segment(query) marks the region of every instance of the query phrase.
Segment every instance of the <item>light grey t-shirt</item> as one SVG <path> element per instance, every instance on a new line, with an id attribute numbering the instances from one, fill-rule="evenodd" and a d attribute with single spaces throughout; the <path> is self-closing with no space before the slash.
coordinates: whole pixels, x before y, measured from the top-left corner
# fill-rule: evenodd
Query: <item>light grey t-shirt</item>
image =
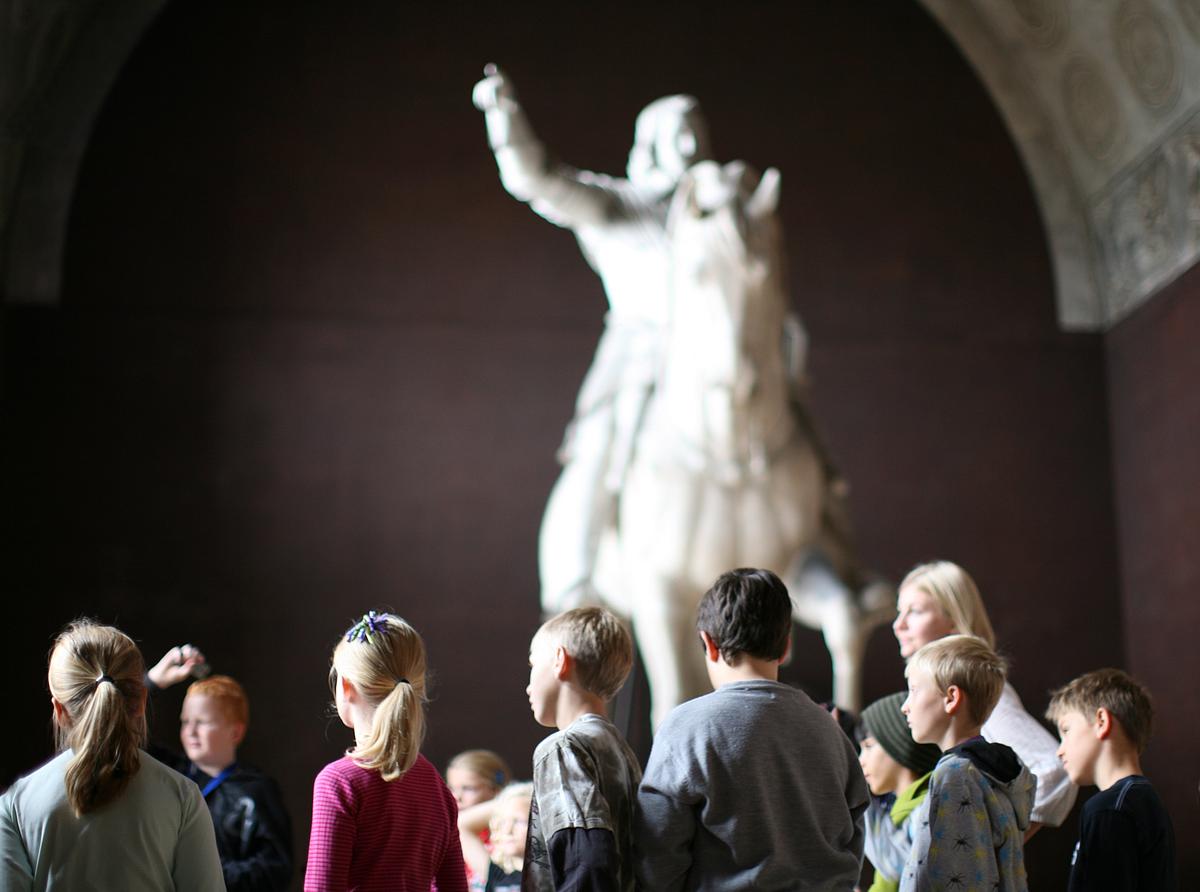
<path id="1" fill-rule="evenodd" d="M 554 890 L 549 860 L 549 845 L 554 835 L 564 829 L 603 829 L 612 832 L 619 861 L 619 891 L 630 892 L 635 888 L 632 863 L 634 814 L 641 769 L 636 757 L 618 730 L 606 718 L 587 713 L 568 727 L 543 740 L 535 750 L 532 800 L 526 856 L 522 879 L 522 889 Z"/>
<path id="2" fill-rule="evenodd" d="M 832 717 L 801 691 L 771 680 L 735 682 L 677 707 L 658 730 L 639 794 L 635 860 L 639 887 L 658 892 L 701 890 L 712 892 L 791 890 L 851 891 L 858 881 L 864 844 L 863 817 L 870 796 L 852 744 Z"/>
<path id="3" fill-rule="evenodd" d="M 197 784 L 141 752 L 139 770 L 119 798 L 92 812 L 76 818 L 65 792 L 65 771 L 73 755 L 69 749 L 15 783 L 0 798 L 0 890 L 69 890 L 75 892 L 118 890 L 122 892 L 223 892 L 225 886 L 211 817 Z"/>

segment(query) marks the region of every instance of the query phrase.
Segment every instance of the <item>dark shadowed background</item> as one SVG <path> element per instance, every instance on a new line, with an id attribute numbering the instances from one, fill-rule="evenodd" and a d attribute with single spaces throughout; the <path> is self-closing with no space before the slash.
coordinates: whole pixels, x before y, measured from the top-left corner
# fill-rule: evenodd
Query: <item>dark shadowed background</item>
<path id="1" fill-rule="evenodd" d="M 248 687 L 253 723 L 242 754 L 280 779 L 293 814 L 302 876 L 312 776 L 352 741 L 328 710 L 327 663 L 336 637 L 369 606 L 399 611 L 425 634 L 435 678 L 426 753 L 437 765 L 470 746 L 498 749 L 524 777 L 540 737 L 525 700 L 527 641 L 539 622 L 535 544 L 541 510 L 557 470 L 554 454 L 603 323 L 604 295 L 570 235 L 543 221 L 503 192 L 469 91 L 488 60 L 505 66 L 543 140 L 578 167 L 621 173 L 638 109 L 661 94 L 685 91 L 700 97 L 719 157 L 781 168 L 793 300 L 809 331 L 816 416 L 852 488 L 852 508 L 865 562 L 896 580 L 915 562 L 945 556 L 976 575 L 1026 707 L 1040 716 L 1049 689 L 1102 664 L 1130 667 L 1158 694 L 1159 725 L 1144 764 L 1174 814 L 1186 889 L 1200 880 L 1195 758 L 1200 499 L 1198 478 L 1200 275 L 1195 269 L 1105 336 L 1060 332 L 1042 223 L 1019 158 L 985 90 L 942 31 L 914 4 L 492 4 L 482 8 L 384 2 L 322 3 L 174 0 L 132 54 L 98 121 L 80 174 L 68 236 L 61 307 L 4 310 L 2 582 L 9 618 L 5 676 L 11 702 L 0 785 L 44 759 L 51 751 L 44 655 L 62 623 L 81 614 L 115 623 L 139 640 L 149 661 L 187 640 Z M 1064 887 L 1075 816 L 1063 830 L 1041 832 L 1026 852 L 1035 889 Z M 801 629 L 787 679 L 824 700 L 832 678 L 819 634 Z M 886 627 L 872 638 L 865 679 L 867 700 L 903 688 L 902 665 Z M 156 699 L 154 733 L 173 741 L 182 689 Z M 629 734 L 643 753 L 649 746 L 643 683 L 635 685 Z"/>

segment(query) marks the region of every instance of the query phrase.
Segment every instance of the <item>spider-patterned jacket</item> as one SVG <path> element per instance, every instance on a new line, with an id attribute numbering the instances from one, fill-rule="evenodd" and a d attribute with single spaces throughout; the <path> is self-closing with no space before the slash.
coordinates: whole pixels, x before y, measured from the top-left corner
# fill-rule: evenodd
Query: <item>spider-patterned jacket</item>
<path id="1" fill-rule="evenodd" d="M 1028 828 L 1037 781 L 1009 747 L 976 737 L 946 751 L 934 768 L 926 801 L 912 816 L 915 832 L 913 845 L 901 879 L 900 892 L 1028 892 L 1023 852 L 1023 832 Z"/>

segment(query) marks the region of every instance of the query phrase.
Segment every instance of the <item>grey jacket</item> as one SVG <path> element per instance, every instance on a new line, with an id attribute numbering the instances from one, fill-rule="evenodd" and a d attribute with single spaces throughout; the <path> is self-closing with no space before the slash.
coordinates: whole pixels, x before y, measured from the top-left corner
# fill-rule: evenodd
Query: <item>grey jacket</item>
<path id="1" fill-rule="evenodd" d="M 911 851 L 901 878 L 900 892 L 929 892 L 946 890 L 985 890 L 999 892 L 1027 892 L 1027 883 L 1023 852 L 1023 836 L 1029 825 L 1037 781 L 1010 748 L 978 737 L 945 751 L 934 770 L 925 802 L 912 816 L 915 832 Z"/>

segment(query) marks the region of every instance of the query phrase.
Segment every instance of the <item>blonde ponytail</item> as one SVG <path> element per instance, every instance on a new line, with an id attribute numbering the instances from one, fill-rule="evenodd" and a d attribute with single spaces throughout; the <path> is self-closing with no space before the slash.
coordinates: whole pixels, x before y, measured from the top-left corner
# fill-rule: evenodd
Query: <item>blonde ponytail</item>
<path id="1" fill-rule="evenodd" d="M 140 767 L 139 750 L 146 740 L 144 662 L 134 642 L 117 629 L 84 620 L 69 625 L 57 639 L 50 655 L 48 681 L 52 695 L 62 709 L 56 712 L 56 732 L 60 750 L 69 747 L 73 754 L 65 773 L 66 796 L 77 816 L 96 810 L 119 797 Z"/>
<path id="2" fill-rule="evenodd" d="M 366 768 L 379 770 L 385 780 L 395 780 L 408 771 L 416 761 L 425 732 L 424 707 L 411 684 L 401 681 L 377 706 L 370 731 L 362 747 L 356 749 L 354 756 L 356 762 Z"/>
<path id="3" fill-rule="evenodd" d="M 387 614 L 376 614 L 372 611 L 365 616 L 334 649 L 333 662 L 335 669 L 344 677 L 350 680 L 374 709 L 372 724 L 361 745 L 349 753 L 356 763 L 366 769 L 379 771 L 384 780 L 391 781 L 403 776 L 416 761 L 425 734 L 426 662 L 424 643 L 415 629 L 401 618 Z"/>

